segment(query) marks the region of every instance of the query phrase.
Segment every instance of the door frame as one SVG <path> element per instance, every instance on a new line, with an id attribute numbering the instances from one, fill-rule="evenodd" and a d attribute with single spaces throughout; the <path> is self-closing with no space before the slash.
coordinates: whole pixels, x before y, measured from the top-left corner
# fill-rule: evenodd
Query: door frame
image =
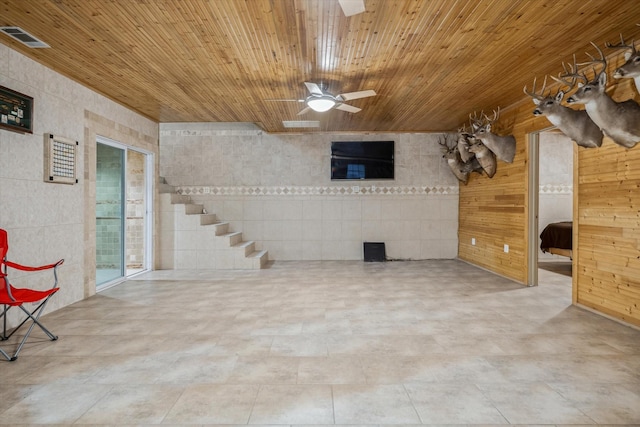
<path id="1" fill-rule="evenodd" d="M 154 221 L 153 214 L 153 182 L 154 160 L 154 153 L 140 148 L 128 145 L 101 135 L 96 135 L 96 144 L 102 144 L 123 150 L 124 157 L 123 174 L 124 194 L 125 202 L 123 208 L 125 212 L 123 219 L 122 242 L 123 266 L 124 274 L 120 277 L 99 285 L 96 281 L 96 292 L 100 292 L 121 283 L 131 277 L 150 271 L 153 265 L 153 225 Z M 128 151 L 133 151 L 145 155 L 145 205 L 144 210 L 145 214 L 144 229 L 144 261 L 142 270 L 130 275 L 126 273 L 126 208 L 127 170 Z"/>
<path id="2" fill-rule="evenodd" d="M 527 179 L 527 230 L 526 234 L 527 240 L 527 286 L 538 286 L 538 257 L 539 211 L 539 175 L 540 171 L 539 140 L 540 133 L 547 132 L 557 128 L 554 126 L 533 131 L 527 134 L 527 154 L 528 158 Z M 573 140 L 573 164 L 572 191 L 573 195 L 572 206 L 573 235 L 572 250 L 572 299 L 575 304 L 577 300 L 577 277 L 578 231 L 578 186 L 579 182 L 578 171 L 579 149 Z"/>

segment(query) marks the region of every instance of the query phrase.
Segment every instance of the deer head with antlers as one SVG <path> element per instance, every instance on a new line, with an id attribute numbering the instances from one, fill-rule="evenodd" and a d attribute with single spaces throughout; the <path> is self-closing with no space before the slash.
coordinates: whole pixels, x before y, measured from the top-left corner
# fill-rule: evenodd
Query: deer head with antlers
<path id="1" fill-rule="evenodd" d="M 481 113 L 482 119 L 479 119 L 475 113 L 470 119 L 474 132 L 473 136 L 477 139 L 481 140 L 484 145 L 495 154 L 498 159 L 508 163 L 512 163 L 515 156 L 516 143 L 515 139 L 512 135 L 506 136 L 500 136 L 491 132 L 492 124 L 498 120 L 500 111 L 498 107 L 491 119 L 483 113 Z"/>
<path id="2" fill-rule="evenodd" d="M 497 170 L 497 162 L 496 155 L 487 147 L 479 140 L 475 140 L 470 146 L 469 151 L 476 156 L 475 157 L 482 168 L 489 178 L 493 178 Z"/>
<path id="3" fill-rule="evenodd" d="M 631 44 L 626 44 L 621 33 L 620 38 L 620 43 L 615 45 L 608 43 L 606 43 L 607 48 L 622 49 L 626 51 L 624 55 L 625 63 L 614 71 L 613 77 L 617 79 L 626 78 L 630 78 L 634 79 L 636 88 L 640 93 L 640 53 L 636 50 L 634 41 L 632 39 Z"/>
<path id="4" fill-rule="evenodd" d="M 562 101 L 566 92 L 560 90 L 554 95 L 550 92 L 545 95 L 547 79 L 545 77 L 540 94 L 536 93 L 536 79 L 534 78 L 533 86 L 531 92 L 527 91 L 527 86 L 523 89 L 525 94 L 531 97 L 533 102 L 536 106 L 533 114 L 537 116 L 544 116 L 563 133 L 577 143 L 577 145 L 589 148 L 600 147 L 602 144 L 603 134 L 599 127 L 592 121 L 584 110 L 575 110 L 562 105 Z M 575 89 L 575 78 L 571 84 L 563 80 L 554 78 L 555 80 L 569 85 L 568 91 Z M 568 71 L 564 63 L 565 71 Z"/>
<path id="5" fill-rule="evenodd" d="M 457 142 L 453 140 L 453 134 L 446 134 L 442 137 L 439 137 L 439 144 L 442 148 L 443 156 L 447 161 L 448 165 L 458 180 L 466 185 L 468 181 L 470 173 L 474 171 L 482 173 L 482 167 L 474 157 L 468 162 L 463 162 L 457 147 Z"/>
<path id="6" fill-rule="evenodd" d="M 583 80 L 585 84 L 579 84 L 579 89 L 567 99 L 567 104 L 584 104 L 588 115 L 604 133 L 616 143 L 627 148 L 633 148 L 640 140 L 640 105 L 632 100 L 621 102 L 614 101 L 606 92 L 607 76 L 606 72 L 607 62 L 600 48 L 596 44 L 591 43 L 600 54 L 600 59 L 595 59 L 592 55 L 587 54 L 591 58 L 591 62 L 577 65 L 589 65 L 593 67 L 595 76 L 590 82 L 583 73 L 578 73 L 577 69 L 572 70 L 571 73 L 566 73 L 560 77 Z M 602 67 L 600 71 L 596 71 L 598 64 Z"/>
<path id="7" fill-rule="evenodd" d="M 464 163 L 468 162 L 473 158 L 474 154 L 469 151 L 469 147 L 474 141 L 474 140 L 470 133 L 467 131 L 466 126 L 461 127 L 463 128 L 458 129 L 458 139 L 457 148 L 461 158 Z"/>

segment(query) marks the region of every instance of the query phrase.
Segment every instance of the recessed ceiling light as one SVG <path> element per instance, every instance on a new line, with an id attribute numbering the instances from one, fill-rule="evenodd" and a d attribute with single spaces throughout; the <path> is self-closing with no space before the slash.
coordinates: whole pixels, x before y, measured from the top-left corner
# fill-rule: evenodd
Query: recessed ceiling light
<path id="1" fill-rule="evenodd" d="M 319 128 L 320 126 L 320 122 L 318 121 L 283 121 L 283 126 L 286 128 Z"/>

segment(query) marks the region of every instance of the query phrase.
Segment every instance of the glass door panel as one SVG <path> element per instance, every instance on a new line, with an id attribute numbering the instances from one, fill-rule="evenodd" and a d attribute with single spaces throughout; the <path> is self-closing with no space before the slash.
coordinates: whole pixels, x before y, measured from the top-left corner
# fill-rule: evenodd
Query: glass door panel
<path id="1" fill-rule="evenodd" d="M 101 143 L 97 143 L 96 192 L 96 283 L 98 287 L 123 277 L 125 273 L 124 262 L 124 196 L 125 150 Z"/>

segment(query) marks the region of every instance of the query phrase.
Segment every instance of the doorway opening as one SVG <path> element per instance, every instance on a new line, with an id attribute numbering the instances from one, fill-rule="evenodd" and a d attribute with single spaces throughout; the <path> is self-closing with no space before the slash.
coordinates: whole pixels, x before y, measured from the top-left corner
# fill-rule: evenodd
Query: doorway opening
<path id="1" fill-rule="evenodd" d="M 150 270 L 151 262 L 152 235 L 151 231 L 152 217 L 152 193 L 151 188 L 152 154 L 99 136 L 97 141 L 96 170 L 96 289 L 100 291 L 119 283 L 135 274 Z"/>
<path id="2" fill-rule="evenodd" d="M 574 212 L 573 208 L 574 200 L 574 161 L 575 143 L 559 131 L 552 129 L 529 135 L 529 156 L 530 160 L 529 179 L 529 264 L 528 285 L 533 286 L 538 285 L 538 271 L 543 270 L 550 273 L 558 274 L 568 277 L 567 282 L 571 283 L 572 270 L 571 233 Z M 543 232 L 555 234 L 568 233 L 569 247 L 559 241 L 557 247 L 541 249 L 541 238 Z"/>

